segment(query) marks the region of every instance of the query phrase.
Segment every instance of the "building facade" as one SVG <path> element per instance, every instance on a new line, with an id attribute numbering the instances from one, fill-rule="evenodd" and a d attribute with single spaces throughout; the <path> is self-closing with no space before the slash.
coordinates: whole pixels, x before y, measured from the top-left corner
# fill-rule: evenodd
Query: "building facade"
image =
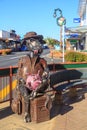
<path id="1" fill-rule="evenodd" d="M 20 36 L 16 34 L 16 31 L 14 30 L 7 31 L 3 30 L 0 30 L 0 38 L 4 39 L 8 40 L 6 39 L 10 40 L 19 41 L 20 40 Z"/>
<path id="2" fill-rule="evenodd" d="M 87 0 L 79 0 L 79 3 L 78 12 L 81 19 L 81 21 L 80 25 L 82 26 L 87 25 Z"/>
<path id="3" fill-rule="evenodd" d="M 7 39 L 8 38 L 9 40 L 10 36 L 10 32 L 4 30 L 0 30 L 0 38 Z"/>
<path id="4" fill-rule="evenodd" d="M 71 27 L 67 28 L 67 30 L 65 32 L 66 36 L 68 36 L 67 40 L 71 42 L 71 41 L 75 41 L 75 44 L 74 45 L 76 46 L 76 50 L 87 50 L 87 0 L 79 0 L 78 7 L 78 12 L 79 18 L 76 18 L 79 20 L 80 19 L 79 23 L 78 21 L 79 25 L 80 26 L 75 27 Z"/>
<path id="5" fill-rule="evenodd" d="M 81 41 L 84 46 L 84 49 L 87 50 L 87 0 L 79 0 L 79 5 L 78 10 L 79 16 L 81 20 L 80 25 L 83 29 L 84 31 L 81 36 Z"/>

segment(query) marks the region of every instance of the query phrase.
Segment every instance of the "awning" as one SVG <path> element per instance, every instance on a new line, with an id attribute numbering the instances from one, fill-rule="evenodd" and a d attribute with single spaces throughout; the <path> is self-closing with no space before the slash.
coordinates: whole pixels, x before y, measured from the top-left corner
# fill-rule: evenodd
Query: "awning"
<path id="1" fill-rule="evenodd" d="M 85 26 L 80 26 L 67 28 L 67 32 L 72 33 L 82 33 L 80 34 L 85 33 L 87 32 L 87 25 L 83 25 Z M 66 30 L 65 31 L 66 33 Z"/>

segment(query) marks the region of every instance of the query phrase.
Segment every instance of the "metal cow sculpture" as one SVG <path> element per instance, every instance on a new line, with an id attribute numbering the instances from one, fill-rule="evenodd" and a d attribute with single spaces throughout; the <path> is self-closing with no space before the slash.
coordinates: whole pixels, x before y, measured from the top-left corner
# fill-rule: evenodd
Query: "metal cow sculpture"
<path id="1" fill-rule="evenodd" d="M 24 121 L 26 122 L 30 122 L 31 121 L 30 116 L 30 112 L 29 114 L 30 108 L 30 99 L 34 98 L 36 97 L 38 93 L 43 93 L 48 89 L 49 83 L 48 84 L 49 80 L 49 72 L 47 67 L 47 63 L 45 59 L 41 58 L 40 55 L 42 51 L 41 44 L 41 38 L 40 40 L 35 32 L 27 34 L 31 37 L 28 37 L 28 40 L 26 40 L 27 45 L 30 51 L 31 52 L 27 55 L 19 59 L 18 65 L 17 80 L 18 81 L 17 88 L 18 94 L 24 97 L 25 107 Z M 26 37 L 25 39 L 27 39 Z"/>

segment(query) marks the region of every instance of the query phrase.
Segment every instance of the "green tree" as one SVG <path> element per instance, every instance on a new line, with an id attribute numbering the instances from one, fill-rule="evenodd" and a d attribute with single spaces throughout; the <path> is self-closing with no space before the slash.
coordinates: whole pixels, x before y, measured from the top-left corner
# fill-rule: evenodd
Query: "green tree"
<path id="1" fill-rule="evenodd" d="M 44 39 L 47 44 L 52 46 L 53 47 L 55 46 L 53 45 L 59 44 L 61 43 L 57 40 L 52 38 L 47 38 L 45 39 Z"/>

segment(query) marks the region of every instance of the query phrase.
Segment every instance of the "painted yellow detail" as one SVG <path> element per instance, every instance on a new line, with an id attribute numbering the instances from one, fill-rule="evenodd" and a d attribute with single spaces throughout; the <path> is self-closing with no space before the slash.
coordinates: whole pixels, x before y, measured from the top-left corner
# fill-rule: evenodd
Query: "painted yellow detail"
<path id="1" fill-rule="evenodd" d="M 10 86 L 8 85 L 1 90 L 0 91 L 0 100 L 2 100 L 9 94 L 10 90 Z M 17 80 L 14 80 L 12 83 L 12 90 L 14 90 L 17 84 Z"/>

